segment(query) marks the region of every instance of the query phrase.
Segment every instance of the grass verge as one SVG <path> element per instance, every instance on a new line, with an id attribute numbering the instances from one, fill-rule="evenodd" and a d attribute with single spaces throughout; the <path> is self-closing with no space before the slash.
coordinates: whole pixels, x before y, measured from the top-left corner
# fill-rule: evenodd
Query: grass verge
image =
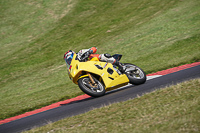
<path id="1" fill-rule="evenodd" d="M 60 100 L 74 97 L 83 94 L 78 87 L 71 82 L 68 77 L 64 60 L 63 59 L 63 54 L 70 49 L 75 51 L 97 45 L 99 53 L 108 53 L 113 54 L 118 53 L 123 54 L 122 62 L 135 64 L 144 69 L 147 74 L 161 70 L 200 60 L 200 0 L 183 1 L 179 0 L 131 0 L 133 1 L 125 0 L 124 1 L 118 0 L 83 0 L 64 0 L 50 0 L 46 1 L 42 0 L 22 0 L 18 1 L 6 0 L 1 0 L 0 3 L 0 48 L 1 46 L 0 58 L 0 119 L 11 117 L 28 111 L 33 110 Z"/>
<path id="2" fill-rule="evenodd" d="M 36 128 L 24 133 L 34 133 L 38 132 L 45 133 L 50 132 L 54 133 L 69 132 L 91 133 L 96 132 L 102 133 L 111 132 L 115 133 L 118 132 L 139 132 L 137 133 L 150 132 L 154 133 L 157 132 L 163 132 L 170 133 L 174 132 L 178 133 L 187 132 L 199 132 L 200 128 L 199 124 L 200 122 L 200 112 L 199 114 L 200 108 L 200 79 L 196 79 L 188 81 L 162 89 L 156 91 L 137 98 L 132 100 L 124 101 L 126 102 L 117 103 L 87 112 L 87 113 L 72 117 L 53 123 L 47 125 L 42 127 Z"/>

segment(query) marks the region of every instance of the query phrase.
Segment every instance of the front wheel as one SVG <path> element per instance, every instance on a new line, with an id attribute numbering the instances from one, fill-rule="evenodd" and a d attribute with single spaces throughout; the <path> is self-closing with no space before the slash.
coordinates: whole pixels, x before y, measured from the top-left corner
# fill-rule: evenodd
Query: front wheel
<path id="1" fill-rule="evenodd" d="M 128 78 L 130 83 L 135 85 L 139 85 L 145 83 L 146 81 L 146 75 L 142 69 L 137 66 L 133 64 L 127 63 L 123 64 L 125 65 L 127 70 L 132 70 L 130 71 L 125 71 L 125 75 L 126 74 Z"/>
<path id="2" fill-rule="evenodd" d="M 105 89 L 102 83 L 93 77 L 93 78 L 95 82 L 95 84 L 92 84 L 92 82 L 89 77 L 82 77 L 84 78 L 80 78 L 78 81 L 79 88 L 85 93 L 93 97 L 97 97 L 102 96 L 105 94 Z"/>

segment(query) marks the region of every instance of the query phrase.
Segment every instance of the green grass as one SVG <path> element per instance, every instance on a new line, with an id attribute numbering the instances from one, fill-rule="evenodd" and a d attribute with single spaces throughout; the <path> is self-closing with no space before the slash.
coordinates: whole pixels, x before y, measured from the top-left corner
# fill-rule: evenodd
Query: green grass
<path id="1" fill-rule="evenodd" d="M 142 0 L 138 1 L 134 0 L 109 0 L 111 1 L 101 0 L 94 1 L 90 0 L 76 0 L 56 1 L 50 0 L 46 1 L 40 0 L 22 0 L 18 1 L 8 0 L 1 0 L 0 3 L 0 48 L 1 46 L 0 58 L 0 119 L 4 119 L 10 117 L 62 100 L 74 97 L 83 94 L 78 87 L 69 80 L 63 58 L 63 54 L 70 49 L 77 52 L 81 49 L 96 46 L 98 47 L 98 53 L 108 53 L 113 54 L 118 53 L 123 54 L 122 62 L 133 63 L 143 68 L 146 73 L 150 73 L 180 65 L 193 62 L 200 61 L 200 0 L 183 1 L 175 0 Z"/>
<path id="2" fill-rule="evenodd" d="M 49 122 L 49 124 L 45 126 L 37 128 L 30 130 L 25 133 L 45 133 L 49 132 L 60 133 L 70 132 L 85 133 L 91 133 L 96 132 L 103 133 L 107 132 L 118 133 L 116 132 L 123 133 L 121 132 L 128 133 L 133 132 L 140 133 L 149 132 L 147 133 L 163 132 L 168 133 L 199 132 L 200 128 L 200 118 L 199 110 L 200 100 L 200 79 L 196 79 L 185 82 L 156 91 L 137 98 L 132 100 L 124 101 L 126 102 L 117 103 L 97 109 L 95 109 L 84 114 L 79 115 L 64 119 L 54 123 Z"/>

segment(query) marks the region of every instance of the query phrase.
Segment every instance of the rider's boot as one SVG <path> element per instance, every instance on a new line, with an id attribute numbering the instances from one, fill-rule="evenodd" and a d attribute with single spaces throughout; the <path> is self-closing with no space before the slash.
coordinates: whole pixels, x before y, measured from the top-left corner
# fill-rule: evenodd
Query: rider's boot
<path id="1" fill-rule="evenodd" d="M 118 61 L 117 60 L 114 64 L 114 65 L 118 66 L 120 72 L 124 73 L 126 69 L 126 68 L 123 64 Z"/>

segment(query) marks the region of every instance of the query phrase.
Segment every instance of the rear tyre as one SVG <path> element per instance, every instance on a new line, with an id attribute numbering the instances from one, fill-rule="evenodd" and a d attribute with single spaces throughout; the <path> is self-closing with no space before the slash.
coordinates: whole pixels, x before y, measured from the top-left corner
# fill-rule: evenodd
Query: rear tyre
<path id="1" fill-rule="evenodd" d="M 105 89 L 102 83 L 93 77 L 94 81 L 95 81 L 95 85 L 92 85 L 92 82 L 89 77 L 82 77 L 84 78 L 80 78 L 78 81 L 79 88 L 85 93 L 93 97 L 99 97 L 104 95 L 105 93 Z"/>
<path id="2" fill-rule="evenodd" d="M 139 85 L 145 83 L 146 81 L 146 75 L 143 70 L 139 67 L 133 64 L 127 63 L 123 64 L 127 67 L 125 68 L 131 68 L 132 67 L 136 69 L 131 71 L 126 71 L 125 74 L 126 74 L 128 78 L 130 83 L 135 85 Z"/>

